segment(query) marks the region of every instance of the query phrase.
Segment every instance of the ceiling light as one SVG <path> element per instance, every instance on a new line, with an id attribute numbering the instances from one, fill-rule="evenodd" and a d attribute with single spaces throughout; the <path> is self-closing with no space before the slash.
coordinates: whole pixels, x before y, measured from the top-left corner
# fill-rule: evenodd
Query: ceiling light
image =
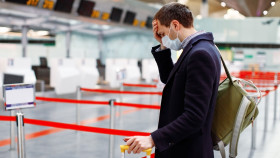
<path id="1" fill-rule="evenodd" d="M 232 9 L 228 9 L 226 14 L 224 15 L 224 19 L 245 19 L 245 18 L 241 13 L 240 15 L 239 11 Z"/>
<path id="2" fill-rule="evenodd" d="M 221 2 L 221 6 L 224 7 L 226 7 L 226 3 L 225 2 Z"/>
<path id="3" fill-rule="evenodd" d="M 45 36 L 49 34 L 49 32 L 47 31 L 38 31 L 36 32 L 38 36 Z"/>
<path id="4" fill-rule="evenodd" d="M 235 14 L 239 14 L 239 11 L 238 10 L 234 10 Z"/>
<path id="5" fill-rule="evenodd" d="M 100 26 L 96 24 L 93 24 L 91 27 L 91 28 L 96 29 L 100 29 Z"/>
<path id="6" fill-rule="evenodd" d="M 268 11 L 264 10 L 263 13 L 263 15 L 267 15 Z"/>
<path id="7" fill-rule="evenodd" d="M 275 2 L 271 2 L 271 6 L 274 6 L 275 4 Z"/>
<path id="8" fill-rule="evenodd" d="M 49 35 L 49 32 L 47 31 L 42 30 L 40 31 L 29 30 L 28 33 L 30 36 L 35 37 L 41 36 L 45 36 Z"/>
<path id="9" fill-rule="evenodd" d="M 224 19 L 229 19 L 229 15 L 227 14 L 225 14 L 224 17 Z"/>
<path id="10" fill-rule="evenodd" d="M 202 19 L 202 16 L 201 15 L 197 15 L 196 18 L 198 19 Z"/>
<path id="11" fill-rule="evenodd" d="M 102 25 L 102 28 L 105 30 L 107 30 L 111 28 L 109 25 Z"/>
<path id="12" fill-rule="evenodd" d="M 187 4 L 189 0 L 178 0 L 179 3 L 183 4 Z"/>
<path id="13" fill-rule="evenodd" d="M 6 33 L 11 31 L 11 28 L 5 27 L 0 27 L 0 33 Z"/>

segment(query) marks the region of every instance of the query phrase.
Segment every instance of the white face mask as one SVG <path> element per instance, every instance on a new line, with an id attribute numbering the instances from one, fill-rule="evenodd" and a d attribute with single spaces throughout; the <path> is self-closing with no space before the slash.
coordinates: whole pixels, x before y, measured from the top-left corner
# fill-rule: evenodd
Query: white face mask
<path id="1" fill-rule="evenodd" d="M 177 51 L 181 49 L 181 42 L 178 37 L 178 33 L 180 32 L 177 32 L 177 38 L 173 40 L 170 39 L 169 36 L 171 28 L 171 24 L 170 27 L 169 34 L 164 36 L 162 39 L 162 43 L 164 46 L 173 50 L 176 50 Z"/>

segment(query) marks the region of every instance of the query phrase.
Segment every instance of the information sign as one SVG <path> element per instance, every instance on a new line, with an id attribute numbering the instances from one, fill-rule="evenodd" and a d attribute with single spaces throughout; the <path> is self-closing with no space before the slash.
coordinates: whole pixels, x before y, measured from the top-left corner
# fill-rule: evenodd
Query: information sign
<path id="1" fill-rule="evenodd" d="M 9 84 L 7 85 L 3 85 L 3 98 L 5 110 L 10 110 L 28 108 L 35 107 L 36 103 L 35 102 L 35 85 L 33 84 Z"/>

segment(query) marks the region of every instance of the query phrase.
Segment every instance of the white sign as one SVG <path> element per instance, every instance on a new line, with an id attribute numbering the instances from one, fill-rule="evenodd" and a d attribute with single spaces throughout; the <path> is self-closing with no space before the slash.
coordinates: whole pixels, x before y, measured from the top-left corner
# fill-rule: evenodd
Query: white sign
<path id="1" fill-rule="evenodd" d="M 4 104 L 5 110 L 9 110 L 18 109 L 35 107 L 35 85 L 33 84 L 11 84 L 7 85 L 3 85 L 3 92 Z"/>
<path id="2" fill-rule="evenodd" d="M 280 64 L 280 51 L 276 52 L 273 52 L 273 59 L 272 63 L 276 65 L 279 64 Z"/>

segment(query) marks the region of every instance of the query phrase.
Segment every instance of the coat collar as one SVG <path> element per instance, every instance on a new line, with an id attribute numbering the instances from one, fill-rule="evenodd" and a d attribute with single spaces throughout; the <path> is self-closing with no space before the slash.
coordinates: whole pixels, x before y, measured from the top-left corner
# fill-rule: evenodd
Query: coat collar
<path id="1" fill-rule="evenodd" d="M 212 33 L 207 32 L 205 33 L 204 33 L 195 37 L 192 39 L 190 41 L 186 47 L 184 48 L 182 53 L 178 60 L 175 64 L 172 70 L 169 75 L 168 79 L 166 83 L 167 84 L 175 73 L 177 71 L 186 55 L 188 54 L 195 44 L 201 40 L 205 40 L 212 41 L 214 40 L 213 35 Z"/>

